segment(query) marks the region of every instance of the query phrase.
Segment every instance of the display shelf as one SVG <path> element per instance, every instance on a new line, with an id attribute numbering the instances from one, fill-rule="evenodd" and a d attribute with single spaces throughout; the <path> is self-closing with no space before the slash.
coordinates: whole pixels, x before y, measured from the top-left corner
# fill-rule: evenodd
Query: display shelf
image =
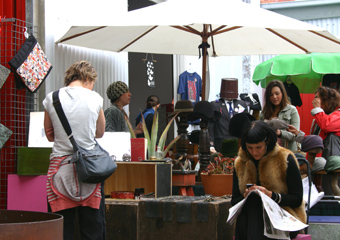
<path id="1" fill-rule="evenodd" d="M 117 168 L 115 172 L 105 181 L 104 190 L 106 195 L 111 195 L 111 191 L 135 191 L 136 188 L 144 188 L 144 194 L 155 193 L 155 198 L 167 196 L 172 196 L 172 164 L 169 162 L 158 162 L 148 161 L 146 162 L 117 162 Z"/>

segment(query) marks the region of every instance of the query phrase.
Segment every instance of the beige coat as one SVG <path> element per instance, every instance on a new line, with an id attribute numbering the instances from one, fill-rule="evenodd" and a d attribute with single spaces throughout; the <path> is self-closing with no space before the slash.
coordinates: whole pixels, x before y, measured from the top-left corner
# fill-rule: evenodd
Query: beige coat
<path id="1" fill-rule="evenodd" d="M 260 160 L 258 170 L 259 168 L 259 180 L 261 185 L 269 190 L 277 193 L 286 194 L 288 193 L 288 188 L 286 183 L 287 171 L 287 161 L 288 155 L 292 155 L 298 165 L 297 159 L 293 153 L 289 150 L 276 145 L 276 147 L 270 152 Z M 240 149 L 237 159 L 235 161 L 235 167 L 239 182 L 239 187 L 241 194 L 244 194 L 246 187 L 247 183 L 257 183 L 257 173 L 256 168 L 252 160 L 247 153 Z M 301 204 L 298 208 L 293 208 L 286 206 L 282 206 L 282 208 L 304 223 L 306 223 L 306 219 L 305 204 L 303 200 Z"/>

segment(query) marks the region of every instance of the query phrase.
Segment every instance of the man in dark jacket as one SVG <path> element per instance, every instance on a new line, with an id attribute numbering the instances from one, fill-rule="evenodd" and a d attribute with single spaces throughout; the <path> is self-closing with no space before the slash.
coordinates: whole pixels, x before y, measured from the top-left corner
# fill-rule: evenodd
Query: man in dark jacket
<path id="1" fill-rule="evenodd" d="M 248 108 L 246 102 L 238 99 L 238 80 L 235 78 L 222 78 L 221 84 L 220 99 L 212 102 L 213 109 L 218 111 L 222 114 L 221 118 L 213 123 L 209 123 L 209 132 L 211 149 L 221 153 L 222 144 L 223 140 L 228 139 L 235 139 L 235 137 L 232 137 L 229 132 L 229 123 L 232 117 L 236 114 L 244 112 L 248 114 Z"/>

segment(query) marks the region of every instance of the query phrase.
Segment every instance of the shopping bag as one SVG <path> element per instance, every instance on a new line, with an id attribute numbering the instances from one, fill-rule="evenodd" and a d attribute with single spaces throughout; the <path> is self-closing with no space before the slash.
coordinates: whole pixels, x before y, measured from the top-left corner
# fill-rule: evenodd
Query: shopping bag
<path id="1" fill-rule="evenodd" d="M 26 39 L 24 43 L 16 54 L 9 62 L 13 72 L 22 82 L 27 89 L 32 92 L 36 92 L 51 71 L 52 67 L 41 47 L 33 35 L 32 35 Z"/>

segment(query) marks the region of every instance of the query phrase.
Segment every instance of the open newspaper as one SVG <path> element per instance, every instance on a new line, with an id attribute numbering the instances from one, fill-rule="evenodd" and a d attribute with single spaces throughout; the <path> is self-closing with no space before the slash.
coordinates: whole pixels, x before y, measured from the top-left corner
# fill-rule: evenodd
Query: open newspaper
<path id="1" fill-rule="evenodd" d="M 261 197 L 263 205 L 264 232 L 264 235 L 269 238 L 278 239 L 290 239 L 289 234 L 290 231 L 297 231 L 309 227 L 297 219 L 283 209 L 275 202 L 265 194 L 256 189 L 251 194 L 257 193 Z M 237 217 L 240 213 L 242 208 L 250 194 L 246 198 L 231 208 L 229 210 L 229 215 L 227 221 L 228 223 L 233 224 Z"/>
<path id="2" fill-rule="evenodd" d="M 310 205 L 309 207 L 311 208 L 324 197 L 324 192 L 319 192 L 314 184 L 313 183 L 311 187 L 310 200 Z M 309 187 L 309 182 L 308 177 L 307 177 L 302 180 L 303 186 L 303 198 L 306 203 L 308 203 Z"/>

